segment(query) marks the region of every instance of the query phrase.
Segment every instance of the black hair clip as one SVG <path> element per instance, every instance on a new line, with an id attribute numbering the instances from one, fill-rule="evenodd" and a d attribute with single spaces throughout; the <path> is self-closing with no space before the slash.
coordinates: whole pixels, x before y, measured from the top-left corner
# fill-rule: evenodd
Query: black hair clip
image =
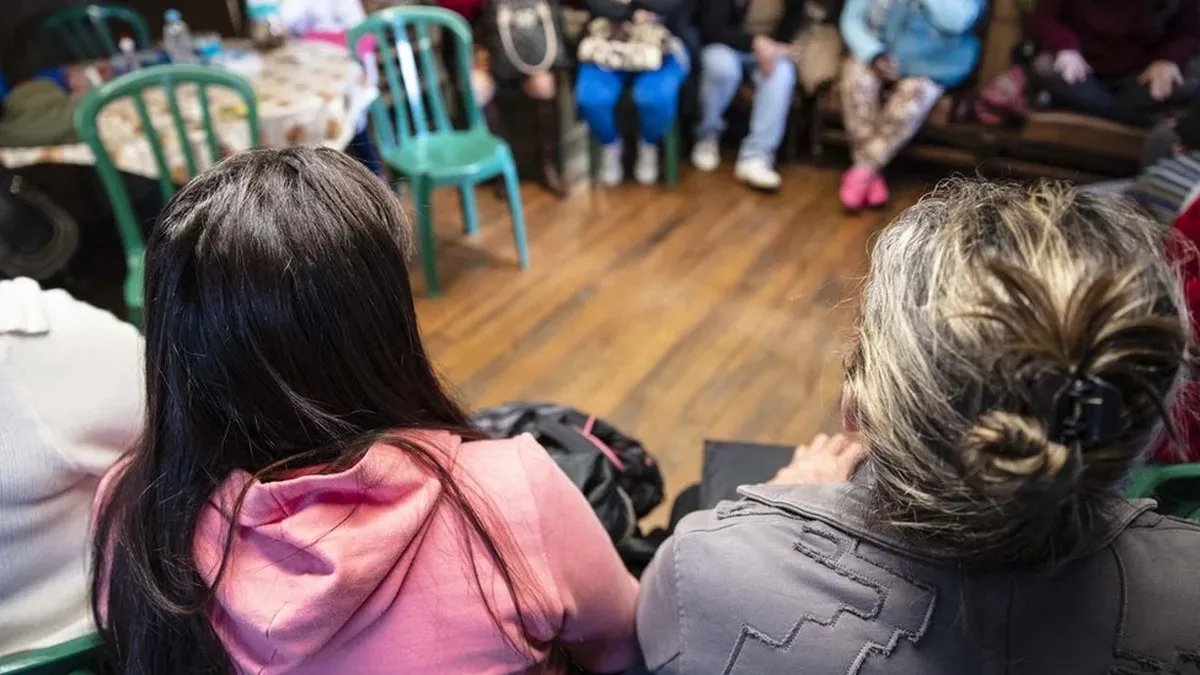
<path id="1" fill-rule="evenodd" d="M 1105 380 L 1092 376 L 1077 376 L 1071 378 L 1054 397 L 1054 413 L 1048 435 L 1052 441 L 1066 445 L 1078 443 L 1085 447 L 1095 446 L 1119 433 L 1121 422 L 1120 417 L 1124 402 L 1121 392 Z"/>

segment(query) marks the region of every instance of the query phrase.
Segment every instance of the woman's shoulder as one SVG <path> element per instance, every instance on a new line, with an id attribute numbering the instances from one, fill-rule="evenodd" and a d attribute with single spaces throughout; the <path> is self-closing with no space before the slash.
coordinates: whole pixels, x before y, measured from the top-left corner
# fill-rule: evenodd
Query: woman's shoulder
<path id="1" fill-rule="evenodd" d="M 490 491 L 509 496 L 538 494 L 548 477 L 559 471 L 553 460 L 528 432 L 512 438 L 463 441 L 455 460 Z"/>

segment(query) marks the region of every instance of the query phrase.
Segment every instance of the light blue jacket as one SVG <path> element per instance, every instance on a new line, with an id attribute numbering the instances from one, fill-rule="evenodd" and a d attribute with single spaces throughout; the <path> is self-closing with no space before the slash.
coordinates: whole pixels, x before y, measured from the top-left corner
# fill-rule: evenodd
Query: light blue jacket
<path id="1" fill-rule="evenodd" d="M 896 57 L 902 77 L 927 77 L 947 87 L 956 86 L 973 71 L 979 56 L 980 47 L 978 38 L 970 31 L 985 7 L 985 0 L 848 0 L 841 16 L 840 27 L 843 37 L 855 59 L 868 63 L 881 54 L 888 53 Z"/>

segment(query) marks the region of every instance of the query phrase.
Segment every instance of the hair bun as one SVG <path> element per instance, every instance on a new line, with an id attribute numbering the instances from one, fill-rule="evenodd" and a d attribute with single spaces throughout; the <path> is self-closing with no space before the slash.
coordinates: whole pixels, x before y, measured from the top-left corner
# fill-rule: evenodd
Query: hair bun
<path id="1" fill-rule="evenodd" d="M 1046 428 L 1039 420 L 1005 411 L 990 411 L 981 415 L 975 425 L 966 432 L 962 442 L 962 457 L 965 479 L 976 487 L 990 493 L 1009 494 L 1027 486 L 1061 484 L 1061 480 L 1072 483 L 1077 472 L 1071 467 L 1076 451 L 1048 438 Z"/>

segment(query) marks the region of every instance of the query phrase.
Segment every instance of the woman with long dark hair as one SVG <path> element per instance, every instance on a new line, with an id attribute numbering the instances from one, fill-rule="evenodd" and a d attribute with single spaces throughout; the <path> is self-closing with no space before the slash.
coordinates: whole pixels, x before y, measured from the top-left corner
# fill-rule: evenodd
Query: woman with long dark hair
<path id="1" fill-rule="evenodd" d="M 637 659 L 633 622 L 636 588 L 582 496 L 530 437 L 486 442 L 440 383 L 421 343 L 406 266 L 411 234 L 399 204 L 380 182 L 352 159 L 327 149 L 247 152 L 226 161 L 187 184 L 168 205 L 151 238 L 146 258 L 147 427 L 139 447 L 102 485 L 96 537 L 94 605 L 106 644 L 123 675 L 178 673 L 476 673 L 561 672 L 571 663 L 598 672 L 622 671 Z"/>

